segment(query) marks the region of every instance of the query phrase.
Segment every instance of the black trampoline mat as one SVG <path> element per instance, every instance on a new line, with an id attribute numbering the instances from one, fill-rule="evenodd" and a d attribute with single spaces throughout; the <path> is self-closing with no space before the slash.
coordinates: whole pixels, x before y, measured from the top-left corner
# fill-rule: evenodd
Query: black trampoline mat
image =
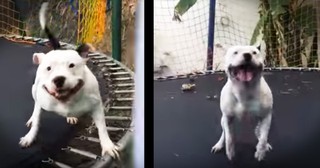
<path id="1" fill-rule="evenodd" d="M 273 72 L 268 72 L 265 77 L 273 92 L 274 100 L 274 111 L 271 128 L 269 135 L 269 141 L 273 148 L 272 152 L 268 152 L 264 162 L 258 163 L 254 158 L 255 147 L 257 141 L 250 143 L 236 143 L 236 156 L 233 162 L 228 162 L 224 149 L 215 155 L 210 153 L 211 148 L 218 140 L 221 134 L 221 126 L 220 124 L 221 114 L 219 106 L 219 100 L 220 92 L 226 80 L 224 73 L 198 77 L 195 81 L 196 87 L 196 92 L 182 93 L 180 89 L 182 84 L 189 83 L 189 79 L 180 79 L 154 82 L 154 168 L 161 168 L 170 167 L 179 168 L 193 168 L 197 167 L 206 168 L 224 168 L 239 167 L 243 168 L 256 167 L 310 167 L 311 163 L 313 166 L 319 167 L 320 163 L 320 93 L 320 72 L 286 71 L 277 71 Z M 216 97 L 218 98 L 208 99 L 207 96 Z"/>
<path id="2" fill-rule="evenodd" d="M 32 85 L 34 81 L 36 69 L 37 68 L 32 62 L 32 56 L 34 52 L 48 51 L 48 48 L 39 45 L 35 45 L 16 43 L 0 38 L 0 72 L 1 80 L 0 85 L 1 91 L 0 100 L 1 98 L 0 107 L 0 131 L 1 135 L 0 146 L 0 168 L 13 167 L 39 167 L 41 160 L 45 159 L 58 151 L 67 144 L 68 140 L 72 137 L 74 129 L 73 126 L 67 124 L 66 119 L 50 112 L 43 112 L 40 121 L 41 126 L 36 141 L 31 147 L 24 149 L 20 148 L 19 144 L 20 137 L 24 136 L 29 130 L 25 125 L 25 124 L 32 114 L 34 102 L 32 98 L 31 91 Z"/>

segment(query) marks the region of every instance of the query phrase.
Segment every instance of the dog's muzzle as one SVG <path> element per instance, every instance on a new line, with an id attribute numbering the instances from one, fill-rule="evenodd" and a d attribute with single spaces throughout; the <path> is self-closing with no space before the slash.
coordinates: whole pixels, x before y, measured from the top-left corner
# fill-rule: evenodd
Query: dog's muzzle
<path id="1" fill-rule="evenodd" d="M 255 77 L 259 76 L 263 70 L 263 66 L 262 64 L 258 64 L 258 65 L 251 62 L 243 62 L 245 63 L 235 66 L 230 65 L 228 68 L 229 73 L 231 76 L 232 77 L 241 82 L 248 82 L 252 81 Z"/>
<path id="2" fill-rule="evenodd" d="M 63 88 L 57 88 L 53 91 L 49 91 L 47 87 L 44 84 L 43 87 L 50 95 L 54 97 L 58 100 L 64 102 L 70 99 L 70 97 L 74 95 L 83 87 L 84 83 L 84 81 L 80 79 L 79 78 L 77 85 L 75 87 L 71 88 L 61 89 Z"/>

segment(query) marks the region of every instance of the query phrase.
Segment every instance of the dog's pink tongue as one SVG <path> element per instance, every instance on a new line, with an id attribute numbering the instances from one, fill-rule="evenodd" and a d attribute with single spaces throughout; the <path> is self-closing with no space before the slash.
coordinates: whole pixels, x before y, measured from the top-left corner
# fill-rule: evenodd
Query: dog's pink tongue
<path id="1" fill-rule="evenodd" d="M 251 81 L 251 80 L 253 77 L 253 73 L 248 71 L 240 70 L 239 72 L 238 70 L 237 77 L 240 81 Z"/>
<path id="2" fill-rule="evenodd" d="M 56 96 L 58 95 L 58 92 L 54 89 L 52 90 L 48 90 L 48 91 L 51 95 Z"/>

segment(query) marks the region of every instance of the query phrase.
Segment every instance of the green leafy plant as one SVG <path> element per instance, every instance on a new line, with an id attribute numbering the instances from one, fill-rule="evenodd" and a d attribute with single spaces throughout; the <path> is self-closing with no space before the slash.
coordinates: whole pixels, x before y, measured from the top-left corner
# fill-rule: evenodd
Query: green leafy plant
<path id="1" fill-rule="evenodd" d="M 181 22 L 181 18 L 183 14 L 184 15 L 197 1 L 198 0 L 179 0 L 179 1 L 175 7 L 174 10 L 174 14 L 173 19 L 174 21 L 178 21 Z"/>
<path id="2" fill-rule="evenodd" d="M 317 66 L 316 45 L 313 45 L 317 38 L 316 19 L 316 12 L 314 7 L 310 4 L 306 4 L 304 0 L 260 0 L 259 12 L 260 18 L 254 30 L 250 43 L 253 44 L 257 43 L 257 38 L 262 34 L 262 39 L 266 45 L 266 60 L 267 66 L 275 67 L 278 66 L 285 66 L 294 67 L 300 66 L 304 67 Z"/>

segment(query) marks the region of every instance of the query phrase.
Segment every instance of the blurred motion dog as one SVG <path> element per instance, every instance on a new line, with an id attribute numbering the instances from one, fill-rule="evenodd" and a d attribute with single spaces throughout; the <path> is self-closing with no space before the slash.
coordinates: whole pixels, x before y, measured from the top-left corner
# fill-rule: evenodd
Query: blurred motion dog
<path id="1" fill-rule="evenodd" d="M 34 53 L 33 58 L 33 62 L 38 65 L 35 81 L 32 87 L 32 94 L 34 101 L 34 109 L 32 115 L 26 124 L 30 129 L 28 133 L 23 137 L 20 140 L 19 144 L 23 147 L 28 147 L 33 143 L 37 135 L 39 127 L 39 122 L 42 109 L 55 112 L 58 114 L 67 118 L 67 122 L 71 124 L 76 124 L 78 120 L 78 117 L 88 114 L 93 120 L 97 128 L 103 155 L 108 154 L 115 158 L 119 158 L 118 148 L 111 140 L 108 134 L 105 120 L 104 109 L 100 94 L 98 82 L 94 75 L 87 66 L 88 56 L 91 47 L 87 44 L 82 44 L 75 50 L 66 50 L 62 49 L 59 42 L 50 31 L 46 25 L 46 19 L 45 15 L 48 7 L 48 2 L 42 4 L 39 15 L 41 27 L 46 33 L 49 39 L 50 43 L 54 50 L 47 53 Z"/>
<path id="2" fill-rule="evenodd" d="M 222 116 L 221 120 L 222 132 L 221 136 L 217 143 L 212 147 L 211 151 L 214 152 L 220 151 L 224 146 L 226 149 L 226 154 L 229 160 L 233 159 L 235 155 L 235 127 L 235 119 L 242 121 L 243 117 L 247 115 L 253 116 L 259 120 L 255 130 L 255 134 L 258 140 L 258 144 L 256 146 L 255 158 L 259 161 L 263 160 L 266 156 L 266 152 L 272 149 L 271 145 L 268 142 L 268 136 L 272 117 L 273 99 L 272 92 L 263 76 L 264 62 L 265 58 L 260 53 L 260 47 L 252 46 L 233 46 L 228 49 L 225 56 L 225 69 L 228 79 L 221 92 L 220 105 Z"/>

